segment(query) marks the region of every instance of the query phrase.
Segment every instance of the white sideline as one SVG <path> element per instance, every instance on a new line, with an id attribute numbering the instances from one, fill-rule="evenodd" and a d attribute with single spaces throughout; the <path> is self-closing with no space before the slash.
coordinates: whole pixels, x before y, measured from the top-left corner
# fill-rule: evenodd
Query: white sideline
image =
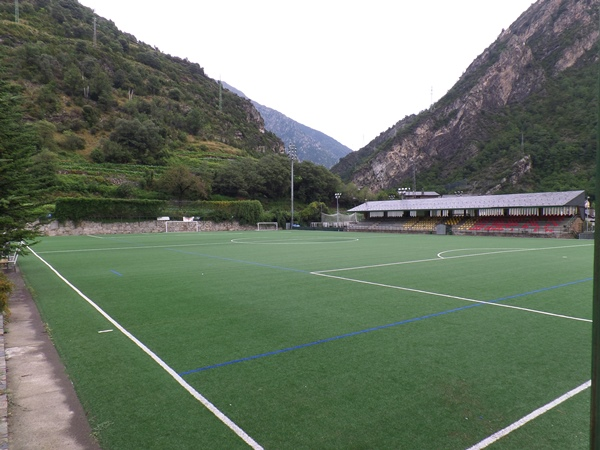
<path id="1" fill-rule="evenodd" d="M 66 279 L 52 266 L 28 246 L 29 251 L 41 261 L 66 284 L 95 309 L 128 338 L 149 356 L 189 393 L 243 440 L 254 449 L 263 449 L 263 447 L 255 441 L 244 431 L 223 413 L 207 399 L 203 396 L 190 385 L 159 357 L 109 315 L 71 283 Z"/>
<path id="2" fill-rule="evenodd" d="M 467 449 L 468 450 L 480 450 L 485 448 L 534 419 L 547 412 L 560 404 L 591 386 L 591 379 L 585 383 L 570 391 L 547 404 L 539 408 L 505 428 L 488 437 L 477 444 Z"/>

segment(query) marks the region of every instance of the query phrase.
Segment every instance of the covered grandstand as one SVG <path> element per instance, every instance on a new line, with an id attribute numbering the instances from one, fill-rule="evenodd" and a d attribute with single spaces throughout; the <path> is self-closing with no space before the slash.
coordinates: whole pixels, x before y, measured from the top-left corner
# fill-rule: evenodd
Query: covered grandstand
<path id="1" fill-rule="evenodd" d="M 440 196 L 435 198 L 408 199 L 366 202 L 347 212 L 362 214 L 363 218 L 360 222 L 348 224 L 347 230 L 358 231 L 409 232 L 447 234 L 478 234 L 527 235 L 550 237 L 575 237 L 581 232 L 585 212 L 586 196 L 584 190 L 576 191 L 476 196 L 463 195 L 459 196 Z"/>

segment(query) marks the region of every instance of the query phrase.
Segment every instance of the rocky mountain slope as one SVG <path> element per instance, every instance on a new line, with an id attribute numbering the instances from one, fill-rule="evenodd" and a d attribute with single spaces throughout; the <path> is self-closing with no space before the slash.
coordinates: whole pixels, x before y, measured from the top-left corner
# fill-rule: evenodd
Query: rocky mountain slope
<path id="1" fill-rule="evenodd" d="M 587 188 L 591 185 L 591 169 L 593 165 L 597 78 L 598 0 L 538 0 L 492 43 L 466 70 L 455 86 L 429 110 L 405 118 L 379 136 L 362 149 L 343 158 L 332 170 L 344 179 L 375 191 L 412 185 L 413 170 L 417 175 L 417 188 L 437 189 L 443 192 L 458 188 L 475 193 L 508 192 L 544 189 Z"/>
<path id="2" fill-rule="evenodd" d="M 302 160 L 307 160 L 324 166 L 330 168 L 342 158 L 352 152 L 352 150 L 330 137 L 319 131 L 313 129 L 297 122 L 278 111 L 251 100 L 253 104 L 264 119 L 264 125 L 266 130 L 270 131 L 279 137 L 287 146 L 292 143 L 295 145 L 299 159 Z M 223 83 L 224 87 L 243 98 L 248 98 L 244 93 L 226 83 Z"/>

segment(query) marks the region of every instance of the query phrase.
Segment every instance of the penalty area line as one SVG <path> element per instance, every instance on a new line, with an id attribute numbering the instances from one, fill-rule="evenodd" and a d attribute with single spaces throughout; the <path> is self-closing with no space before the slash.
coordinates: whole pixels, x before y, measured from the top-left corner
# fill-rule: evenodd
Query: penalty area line
<path id="1" fill-rule="evenodd" d="M 468 448 L 467 450 L 480 450 L 485 448 L 531 421 L 545 413 L 574 396 L 591 386 L 591 380 L 588 381 L 561 396 L 549 403 L 539 408 L 505 428 L 495 433 L 473 446 Z"/>
<path id="2" fill-rule="evenodd" d="M 128 331 L 107 313 L 58 272 L 55 268 L 42 258 L 33 250 L 29 247 L 26 248 L 44 264 L 61 280 L 78 295 L 101 314 L 101 315 L 120 331 L 145 353 L 149 356 L 163 369 L 180 385 L 232 431 L 245 442 L 254 449 L 263 449 L 263 447 L 255 441 L 244 431 L 215 406 L 206 398 L 197 391 L 190 385 L 158 356 L 153 352 L 144 344 Z"/>
<path id="3" fill-rule="evenodd" d="M 405 287 L 367 281 L 332 275 L 321 272 L 311 272 L 312 275 L 367 285 L 410 292 L 438 297 L 470 302 L 476 304 L 493 306 L 522 311 L 559 318 L 591 323 L 593 320 L 559 314 L 538 310 L 501 303 L 496 303 L 499 301 L 510 298 L 510 297 L 498 299 L 494 301 L 488 301 L 480 300 L 423 290 Z"/>

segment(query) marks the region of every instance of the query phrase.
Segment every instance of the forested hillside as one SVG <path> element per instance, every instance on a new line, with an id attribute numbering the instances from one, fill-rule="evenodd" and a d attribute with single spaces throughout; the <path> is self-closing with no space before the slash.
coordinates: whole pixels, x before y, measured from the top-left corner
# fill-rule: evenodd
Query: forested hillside
<path id="1" fill-rule="evenodd" d="M 20 0 L 18 17 L 13 2 L 0 4 L 0 78 L 19 87 L 26 122 L 33 128 L 37 141 L 35 158 L 45 164 L 51 197 L 68 196 L 126 197 L 186 200 L 229 198 L 277 201 L 290 198 L 290 162 L 285 153 L 284 143 L 274 134 L 265 129 L 263 119 L 251 102 L 232 93 L 207 76 L 198 63 L 166 54 L 142 42 L 74 0 Z M 297 162 L 296 191 L 300 202 L 330 202 L 334 192 L 344 190 L 344 199 L 362 197 L 352 185 L 342 186 L 339 178 L 322 167 L 309 162 Z"/>

